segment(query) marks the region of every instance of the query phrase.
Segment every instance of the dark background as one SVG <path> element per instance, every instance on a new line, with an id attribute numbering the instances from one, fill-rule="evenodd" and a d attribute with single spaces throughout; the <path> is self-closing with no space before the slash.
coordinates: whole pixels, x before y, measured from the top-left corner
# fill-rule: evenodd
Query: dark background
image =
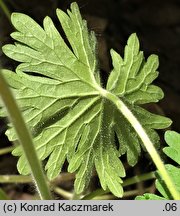
<path id="1" fill-rule="evenodd" d="M 151 109 L 158 113 L 163 114 L 171 118 L 173 122 L 171 129 L 180 132 L 180 47 L 180 0 L 77 0 L 82 15 L 87 21 L 90 30 L 95 31 L 98 41 L 98 47 L 99 63 L 103 81 L 105 82 L 112 67 L 110 59 L 109 50 L 113 48 L 123 55 L 123 49 L 130 34 L 136 32 L 139 38 L 141 46 L 141 50 L 143 50 L 146 57 L 153 53 L 158 55 L 160 60 L 159 73 L 159 78 L 154 82 L 163 89 L 165 96 L 163 100 L 158 103 L 158 107 L 150 106 Z M 66 11 L 72 1 L 68 0 L 33 0 L 29 1 L 13 0 L 3 0 L 6 4 L 11 12 L 20 12 L 28 14 L 40 24 L 42 24 L 43 18 L 47 15 L 51 17 L 59 30 L 61 29 L 55 13 L 56 7 Z M 0 7 L 0 47 L 7 43 L 13 43 L 9 35 L 13 31 L 13 27 L 3 12 Z M 0 169 L 1 173 L 7 174 L 7 164 L 9 173 L 16 173 L 15 164 L 16 166 L 16 159 L 11 157 L 11 160 L 7 160 L 7 155 L 3 161 L 1 158 Z M 0 49 L 0 63 L 2 67 L 14 70 L 17 64 L 17 63 L 7 58 Z M 7 145 L 7 139 L 4 135 L 4 133 L 6 126 L 3 121 L 0 121 L 0 138 L 2 147 Z"/>

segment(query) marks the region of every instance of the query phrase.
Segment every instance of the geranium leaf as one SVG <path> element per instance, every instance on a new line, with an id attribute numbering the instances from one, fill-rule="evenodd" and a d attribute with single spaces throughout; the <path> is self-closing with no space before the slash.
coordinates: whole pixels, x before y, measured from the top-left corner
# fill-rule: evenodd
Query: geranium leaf
<path id="1" fill-rule="evenodd" d="M 136 164 L 141 151 L 142 142 L 132 126 L 117 107 L 115 102 L 106 96 L 111 95 L 117 100 L 121 100 L 136 117 L 155 145 L 159 145 L 159 138 L 154 129 L 159 129 L 167 127 L 171 124 L 171 120 L 161 116 L 153 114 L 140 107 L 141 104 L 159 101 L 163 96 L 162 90 L 150 83 L 157 77 L 158 57 L 152 54 L 146 62 L 141 51 L 139 51 L 139 42 L 135 33 L 131 35 L 126 46 L 124 59 L 112 49 L 111 54 L 114 67 L 108 79 L 107 89 L 103 89 L 100 84 L 96 52 L 96 39 L 93 32 L 88 31 L 86 21 L 82 20 L 77 4 L 73 2 L 66 15 L 62 10 L 57 9 L 57 15 L 69 43 L 69 47 L 65 42 L 49 17 L 44 18 L 43 28 L 27 15 L 16 13 L 12 13 L 12 22 L 17 31 L 11 34 L 12 38 L 16 40 L 15 45 L 4 45 L 3 50 L 6 55 L 20 63 L 16 69 L 16 74 L 8 70 L 2 71 L 14 93 L 18 104 L 22 111 L 26 122 L 33 135 L 38 156 L 42 160 L 48 158 L 45 168 L 49 179 L 53 179 L 60 173 L 65 160 L 69 162 L 68 172 L 76 172 L 75 189 L 77 193 L 81 193 L 88 185 L 92 171 L 95 167 L 104 191 L 108 188 L 118 197 L 123 196 L 122 179 L 125 175 L 124 167 L 119 157 L 126 152 L 128 163 L 132 166 Z M 20 146 L 13 151 L 13 155 L 19 156 L 18 169 L 21 174 L 28 174 L 30 171 Z M 11 141 L 18 140 L 11 123 L 6 133 Z M 2 106 L 0 116 L 7 116 L 6 111 Z M 115 135 L 120 143 L 118 148 L 115 142 Z"/>

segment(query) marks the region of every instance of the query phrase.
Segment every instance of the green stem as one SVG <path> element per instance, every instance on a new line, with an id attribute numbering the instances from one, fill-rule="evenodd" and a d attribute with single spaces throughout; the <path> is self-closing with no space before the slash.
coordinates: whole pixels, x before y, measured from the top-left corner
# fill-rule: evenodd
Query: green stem
<path id="1" fill-rule="evenodd" d="M 97 196 L 92 199 L 95 200 L 114 200 L 118 198 L 111 194 L 105 194 L 107 195 Z"/>
<path id="2" fill-rule="evenodd" d="M 123 114 L 126 119 L 128 120 L 139 136 L 143 143 L 146 148 L 147 152 L 149 153 L 161 176 L 168 188 L 172 196 L 175 200 L 180 200 L 180 195 L 176 189 L 176 188 L 167 171 L 159 155 L 149 137 L 145 131 L 140 123 L 133 114 L 123 102 L 118 97 L 111 93 L 105 90 L 101 90 L 102 95 L 106 98 L 114 103 L 119 111 Z"/>
<path id="3" fill-rule="evenodd" d="M 111 194 L 107 194 L 103 195 L 99 195 L 92 198 L 94 200 L 108 200 L 112 199 L 113 200 L 117 199 L 117 197 Z M 125 191 L 123 195 L 123 199 L 127 198 L 128 197 L 133 197 L 139 194 L 139 190 L 138 189 L 134 189 L 136 190 Z M 149 192 L 151 188 L 151 187 L 147 188 L 146 188 L 144 192 Z"/>
<path id="4" fill-rule="evenodd" d="M 88 194 L 81 199 L 84 200 L 92 200 L 93 198 L 98 196 L 98 197 L 105 194 L 111 192 L 108 190 L 98 189 L 94 191 L 89 194 Z"/>
<path id="5" fill-rule="evenodd" d="M 124 194 L 123 198 L 137 196 L 139 194 L 139 190 L 135 189 L 136 190 L 126 191 L 125 190 Z M 152 187 L 148 187 L 147 189 L 146 187 L 144 193 L 149 192 L 150 192 L 151 188 Z"/>
<path id="6" fill-rule="evenodd" d="M 94 200 L 113 200 L 117 199 L 117 197 L 111 194 L 105 194 L 107 195 L 97 196 L 92 199 Z M 123 199 L 127 198 L 128 197 L 132 197 L 138 195 L 139 191 L 138 189 L 134 189 L 136 190 L 125 191 L 123 195 Z"/>
<path id="7" fill-rule="evenodd" d="M 11 14 L 7 6 L 6 5 L 3 1 L 4 0 L 0 0 L 0 6 L 3 11 L 10 22 L 11 22 Z"/>
<path id="8" fill-rule="evenodd" d="M 0 175 L 0 183 L 23 183 L 21 184 L 26 183 L 32 183 L 33 181 L 32 177 L 31 176 L 17 175 Z M 53 181 L 48 182 L 53 185 L 58 185 L 58 184 L 72 180 L 74 180 L 75 176 L 74 174 L 68 173 L 62 173 L 57 177 L 52 180 Z"/>
<path id="9" fill-rule="evenodd" d="M 61 173 L 60 175 L 53 179 L 50 183 L 54 185 L 57 185 L 64 182 L 71 181 L 75 179 L 75 173 Z"/>
<path id="10" fill-rule="evenodd" d="M 15 148 L 12 146 L 10 147 L 0 149 L 0 155 L 2 155 L 12 152 L 12 150 Z"/>
<path id="11" fill-rule="evenodd" d="M 78 194 L 74 192 L 74 193 L 71 199 L 74 200 L 79 200 L 83 197 L 82 196 L 81 194 Z"/>
<path id="12" fill-rule="evenodd" d="M 33 181 L 32 177 L 30 176 L 14 175 L 0 175 L 0 183 L 17 183 L 15 184 L 19 183 L 23 183 L 21 184 L 28 183 L 32 183 Z"/>
<path id="13" fill-rule="evenodd" d="M 16 132 L 25 154 L 26 158 L 31 169 L 32 175 L 34 179 L 37 186 L 38 191 L 40 195 L 41 199 L 51 199 L 51 197 L 42 167 L 36 153 L 31 135 L 28 130 L 20 111 L 12 94 L 1 72 L 0 74 L 0 94 L 7 110 L 10 118 L 13 124 L 14 128 Z"/>
<path id="14" fill-rule="evenodd" d="M 73 196 L 73 194 L 67 191 L 66 191 L 59 187 L 55 187 L 53 188 L 54 192 L 55 192 L 61 196 L 66 199 L 71 200 Z"/>
<path id="15" fill-rule="evenodd" d="M 150 173 L 141 174 L 143 175 L 134 176 L 125 180 L 122 185 L 123 187 L 138 183 L 143 181 L 150 180 L 155 178 L 155 172 L 148 172 Z"/>

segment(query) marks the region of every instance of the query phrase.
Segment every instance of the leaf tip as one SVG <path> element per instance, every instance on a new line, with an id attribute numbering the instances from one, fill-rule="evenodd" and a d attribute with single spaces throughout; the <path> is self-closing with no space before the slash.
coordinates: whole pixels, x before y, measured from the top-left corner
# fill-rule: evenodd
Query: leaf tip
<path id="1" fill-rule="evenodd" d="M 11 21 L 14 20 L 18 15 L 19 17 L 19 13 L 15 12 L 14 11 L 11 15 Z"/>
<path id="2" fill-rule="evenodd" d="M 167 144 L 169 144 L 173 139 L 174 138 L 180 136 L 177 132 L 169 130 L 168 129 L 165 133 L 165 136 L 164 137 Z M 172 121 L 171 120 L 171 122 L 172 122 Z"/>
<path id="3" fill-rule="evenodd" d="M 71 10 L 79 10 L 78 4 L 76 2 L 72 2 L 71 5 Z"/>
<path id="4" fill-rule="evenodd" d="M 61 10 L 62 9 L 57 8 L 56 10 L 56 14 L 58 14 Z"/>
<path id="5" fill-rule="evenodd" d="M 113 49 L 110 49 L 110 53 L 112 57 L 114 55 L 118 53 Z"/>
<path id="6" fill-rule="evenodd" d="M 137 34 L 138 33 L 133 32 L 135 33 L 133 33 L 130 35 L 128 40 L 135 40 L 139 41 Z"/>
<path id="7" fill-rule="evenodd" d="M 15 12 L 14 11 L 11 15 L 11 21 L 14 27 L 16 28 L 16 24 L 18 20 L 22 19 L 22 16 L 28 16 L 26 15 L 21 13 Z M 20 17 L 21 17 L 21 18 L 20 19 Z"/>

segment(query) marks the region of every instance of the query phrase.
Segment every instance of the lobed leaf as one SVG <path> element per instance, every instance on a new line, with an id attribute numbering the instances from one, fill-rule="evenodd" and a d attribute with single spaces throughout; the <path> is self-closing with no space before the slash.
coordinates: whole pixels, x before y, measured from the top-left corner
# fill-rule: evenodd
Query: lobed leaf
<path id="1" fill-rule="evenodd" d="M 127 162 L 133 166 L 137 163 L 143 145 L 137 134 L 131 125 L 118 109 L 115 103 L 105 97 L 109 93 L 114 94 L 117 100 L 121 99 L 136 117 L 157 147 L 160 139 L 154 129 L 161 129 L 167 127 L 171 124 L 170 119 L 148 112 L 138 105 L 151 102 L 156 102 L 163 97 L 162 89 L 150 84 L 157 76 L 158 59 L 154 54 L 145 61 L 143 54 L 139 49 L 139 42 L 135 33 L 130 36 L 124 53 L 124 59 L 112 49 L 111 54 L 114 67 L 109 77 L 106 91 L 99 83 L 99 73 L 96 54 L 96 40 L 93 32 L 88 31 L 86 22 L 81 17 L 77 4 L 73 2 L 70 9 L 65 13 L 58 9 L 57 15 L 69 43 L 69 47 L 65 42 L 49 17 L 44 18 L 43 28 L 27 15 L 16 13 L 12 13 L 12 22 L 17 31 L 11 34 L 12 38 L 16 40 L 15 45 L 5 45 L 2 50 L 6 55 L 20 63 L 16 69 L 16 74 L 8 70 L 2 71 L 14 93 L 18 104 L 22 111 L 26 122 L 32 132 L 38 156 L 41 160 L 48 158 L 45 168 L 49 179 L 53 179 L 60 173 L 65 160 L 69 161 L 68 172 L 76 172 L 75 189 L 77 193 L 81 193 L 88 185 L 92 171 L 95 168 L 99 177 L 101 185 L 105 191 L 108 187 L 118 198 L 123 196 L 122 179 L 125 175 L 124 167 L 119 157 L 123 154 L 127 154 Z M 29 174 L 30 171 L 20 146 L 13 151 L 13 155 L 20 157 L 17 166 L 20 174 Z M 11 123 L 6 133 L 10 141 L 18 140 Z M 1 107 L 0 116 L 7 116 L 5 108 Z M 115 136 L 120 144 L 117 148 Z"/>
<path id="2" fill-rule="evenodd" d="M 170 146 L 168 147 L 163 148 L 163 152 L 169 157 L 173 160 L 180 165 L 180 134 L 174 131 L 168 131 L 165 133 L 165 137 L 166 143 Z"/>

